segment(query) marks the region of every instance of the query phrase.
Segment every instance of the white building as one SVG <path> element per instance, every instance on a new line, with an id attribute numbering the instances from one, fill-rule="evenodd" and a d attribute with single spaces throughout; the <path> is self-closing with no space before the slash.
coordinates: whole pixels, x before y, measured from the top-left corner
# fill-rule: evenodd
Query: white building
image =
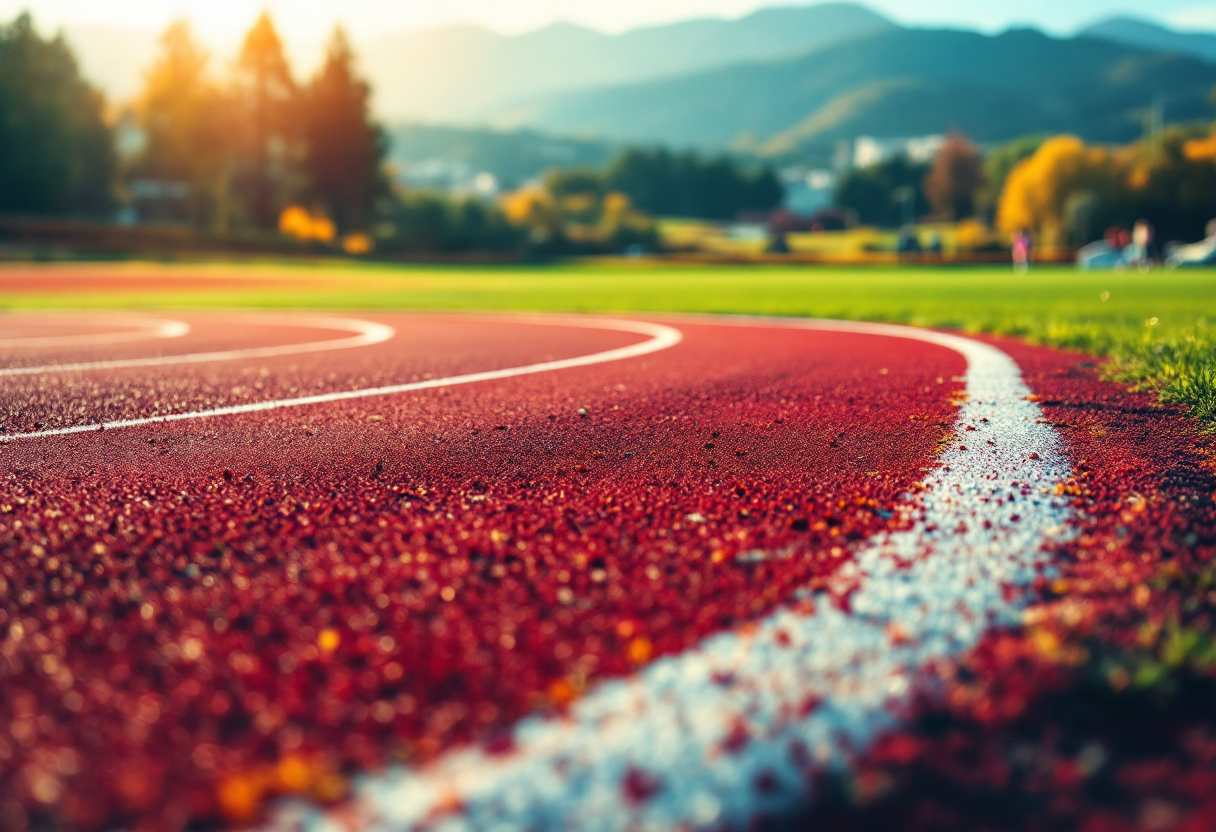
<path id="1" fill-rule="evenodd" d="M 914 162 L 921 163 L 932 162 L 945 141 L 944 135 L 930 135 L 921 137 L 887 138 L 877 138 L 869 136 L 858 137 L 852 144 L 851 168 L 863 168 L 878 164 L 895 156 L 904 155 Z"/>
<path id="2" fill-rule="evenodd" d="M 399 174 L 399 180 L 409 188 L 427 189 L 462 197 L 473 197 L 489 200 L 495 198 L 500 193 L 500 183 L 493 174 L 483 171 L 478 171 L 467 163 L 437 159 L 407 165 Z"/>

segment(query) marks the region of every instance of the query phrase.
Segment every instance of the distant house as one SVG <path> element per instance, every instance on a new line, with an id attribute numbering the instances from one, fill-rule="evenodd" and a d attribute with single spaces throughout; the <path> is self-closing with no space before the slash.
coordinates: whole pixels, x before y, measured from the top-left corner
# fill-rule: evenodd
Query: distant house
<path id="1" fill-rule="evenodd" d="M 139 223 L 160 224 L 189 224 L 192 220 L 192 190 L 189 184 L 184 182 L 152 180 L 138 180 L 130 184 L 131 206 L 134 216 L 129 218 Z"/>
<path id="2" fill-rule="evenodd" d="M 863 168 L 875 165 L 896 156 L 904 155 L 914 162 L 923 163 L 932 162 L 945 140 L 944 135 L 929 135 L 929 136 L 905 138 L 877 138 L 869 136 L 858 137 L 852 143 L 852 152 L 847 157 L 851 168 Z"/>
<path id="3" fill-rule="evenodd" d="M 436 191 L 454 196 L 492 200 L 501 192 L 501 185 L 497 177 L 491 173 L 478 170 L 465 162 L 435 158 L 406 165 L 401 168 L 398 178 L 407 188 Z"/>
<path id="4" fill-rule="evenodd" d="M 836 182 L 836 176 L 832 171 L 811 169 L 801 166 L 797 166 L 784 169 L 779 173 L 785 196 L 782 208 L 793 214 L 808 217 L 832 205 L 833 193 Z"/>

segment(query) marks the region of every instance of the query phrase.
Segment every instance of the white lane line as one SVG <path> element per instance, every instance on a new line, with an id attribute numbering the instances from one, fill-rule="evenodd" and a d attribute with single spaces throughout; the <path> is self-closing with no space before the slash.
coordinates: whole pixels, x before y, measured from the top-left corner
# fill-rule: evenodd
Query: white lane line
<path id="1" fill-rule="evenodd" d="M 350 349 L 382 343 L 391 339 L 397 333 L 392 326 L 355 319 L 323 317 L 292 318 L 285 319 L 264 318 L 249 318 L 245 320 L 319 329 L 329 329 L 355 333 L 352 337 L 270 347 L 250 348 L 177 355 L 109 360 L 0 369 L 0 377 L 158 366 L 169 366 L 267 358 L 326 351 Z"/>
<path id="2" fill-rule="evenodd" d="M 191 332 L 191 327 L 183 322 L 141 318 L 129 319 L 120 319 L 105 319 L 118 325 L 136 326 L 135 331 L 97 333 L 70 335 L 18 337 L 0 339 L 0 349 L 106 345 L 148 340 L 181 338 Z"/>
<path id="3" fill-rule="evenodd" d="M 935 686 L 927 666 L 973 648 L 989 628 L 1017 623 L 1024 603 L 1012 589 L 1026 587 L 1047 564 L 1049 546 L 1070 537 L 1070 504 L 1049 492 L 1071 471 L 1060 440 L 1029 396 L 1015 362 L 995 347 L 958 336 L 905 327 L 827 321 L 782 321 L 779 326 L 917 340 L 955 350 L 967 358 L 967 394 L 956 423 L 959 439 L 943 454 L 920 497 L 904 500 L 910 527 L 865 541 L 836 581 L 840 590 L 856 585 L 846 614 L 826 595 L 802 597 L 815 605 L 810 614 L 783 607 L 747 630 L 717 635 L 684 653 L 655 661 L 634 677 L 603 683 L 561 717 L 527 717 L 514 727 L 514 751 L 502 757 L 472 747 L 450 752 L 428 768 L 398 768 L 358 780 L 351 805 L 335 816 L 298 801 L 278 805 L 265 828 L 333 832 L 358 828 L 387 832 L 425 827 L 429 832 L 476 830 L 631 830 L 745 828 L 759 814 L 786 811 L 809 797 L 808 769 L 843 766 L 848 752 L 867 748 L 877 734 L 899 723 L 894 711 L 909 701 L 913 685 Z M 637 773 L 657 789 L 652 797 L 630 803 L 623 784 Z M 733 319 L 726 323 L 754 327 L 760 321 Z"/>
<path id="4" fill-rule="evenodd" d="M 548 361 L 529 365 L 394 385 L 275 400 L 160 416 L 140 418 L 9 435 L 0 441 L 32 439 L 233 415 L 253 413 L 368 398 L 503 379 L 608 363 L 640 357 L 673 347 L 682 340 L 682 333 L 673 327 L 654 323 L 624 320 L 546 316 L 522 316 L 498 319 L 538 325 L 547 325 L 626 332 L 649 336 L 648 340 L 628 346 L 573 358 Z"/>

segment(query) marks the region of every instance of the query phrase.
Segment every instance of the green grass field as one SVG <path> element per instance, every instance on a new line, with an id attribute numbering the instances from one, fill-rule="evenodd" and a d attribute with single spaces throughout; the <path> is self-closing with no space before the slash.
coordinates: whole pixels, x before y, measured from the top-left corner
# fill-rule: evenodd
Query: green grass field
<path id="1" fill-rule="evenodd" d="M 149 278 L 148 289 L 117 292 L 0 292 L 0 309 L 95 308 L 320 308 L 350 310 L 523 310 L 585 312 L 669 312 L 744 313 L 877 320 L 1018 336 L 1034 342 L 1073 348 L 1110 359 L 1105 370 L 1111 378 L 1156 391 L 1164 401 L 1184 404 L 1210 428 L 1216 422 L 1216 271 L 1155 272 L 1147 274 L 1081 273 L 1068 268 L 1042 269 L 1021 277 L 1004 268 L 838 268 L 766 266 L 688 266 L 617 262 L 536 267 L 447 267 L 328 264 L 131 264 L 97 267 L 98 272 Z M 210 277 L 249 277 L 249 289 L 207 288 Z M 62 271 L 82 269 L 74 265 L 46 267 Z"/>

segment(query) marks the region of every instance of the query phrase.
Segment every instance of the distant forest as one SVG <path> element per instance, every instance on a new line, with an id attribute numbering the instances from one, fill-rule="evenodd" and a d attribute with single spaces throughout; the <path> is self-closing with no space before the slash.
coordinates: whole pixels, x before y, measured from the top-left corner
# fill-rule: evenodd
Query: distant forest
<path id="1" fill-rule="evenodd" d="M 116 120 L 102 95 L 84 78 L 64 37 L 42 38 L 28 13 L 0 28 L 0 158 L 0 213 L 110 221 L 121 206 L 128 222 L 174 223 L 211 235 L 243 234 L 293 238 L 313 247 L 340 247 L 349 253 L 512 251 L 597 252 L 657 243 L 651 216 L 666 213 L 717 219 L 778 206 L 784 194 L 769 169 L 726 157 L 625 148 L 588 140 L 558 140 L 527 131 L 510 133 L 429 128 L 400 131 L 395 158 L 428 158 L 434 153 L 507 172 L 510 188 L 531 187 L 508 211 L 496 199 L 407 192 L 391 175 L 388 135 L 370 112 L 371 88 L 342 29 L 334 30 L 322 67 L 307 80 L 295 76 L 271 17 L 263 14 L 249 31 L 231 69 L 221 74 L 186 22 L 180 20 L 165 31 L 140 93 Z M 540 176 L 565 167 L 596 181 L 593 195 L 562 192 L 561 175 Z"/>

